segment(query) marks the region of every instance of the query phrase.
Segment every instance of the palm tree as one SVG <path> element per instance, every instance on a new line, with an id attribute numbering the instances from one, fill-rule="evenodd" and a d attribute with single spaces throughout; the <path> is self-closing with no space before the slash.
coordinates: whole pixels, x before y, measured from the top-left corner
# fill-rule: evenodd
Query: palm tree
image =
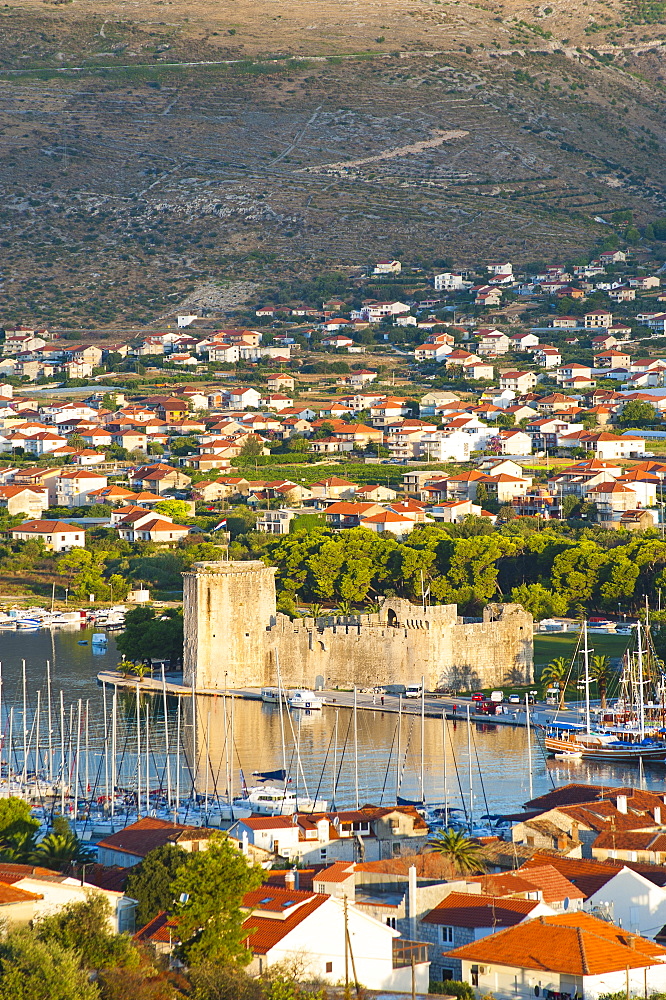
<path id="1" fill-rule="evenodd" d="M 70 862 L 75 861 L 82 863 L 91 863 L 95 857 L 94 852 L 84 846 L 75 834 L 71 830 L 67 832 L 52 832 L 46 835 L 33 851 L 31 858 L 32 863 L 51 869 L 61 869 L 67 866 Z"/>
<path id="2" fill-rule="evenodd" d="M 564 707 L 564 697 L 567 684 L 569 669 L 570 665 L 568 659 L 564 657 L 557 657 L 543 668 L 541 676 L 541 680 L 545 688 L 552 686 L 556 686 L 560 692 L 559 707 L 561 711 Z"/>
<path id="3" fill-rule="evenodd" d="M 316 619 L 322 616 L 323 612 L 323 606 L 319 603 L 314 603 L 310 605 L 310 616 Z"/>
<path id="4" fill-rule="evenodd" d="M 354 613 L 353 606 L 349 600 L 341 600 L 339 603 L 339 613 L 344 616 L 349 616 Z"/>
<path id="5" fill-rule="evenodd" d="M 601 705 L 601 710 L 605 711 L 607 707 L 607 695 L 608 685 L 611 678 L 611 662 L 609 657 L 604 655 L 596 655 L 592 657 L 590 664 L 590 677 L 596 681 Z"/>
<path id="6" fill-rule="evenodd" d="M 473 874 L 485 871 L 486 864 L 482 854 L 483 848 L 460 832 L 449 828 L 441 831 L 427 842 L 433 852 L 440 854 L 446 858 L 458 874 Z"/>

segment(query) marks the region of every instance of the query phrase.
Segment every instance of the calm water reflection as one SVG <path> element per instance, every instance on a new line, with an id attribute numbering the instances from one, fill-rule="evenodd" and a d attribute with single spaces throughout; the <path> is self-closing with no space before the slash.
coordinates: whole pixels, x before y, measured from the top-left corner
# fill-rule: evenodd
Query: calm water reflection
<path id="1" fill-rule="evenodd" d="M 296 778 L 296 744 L 300 747 L 302 774 L 297 775 L 300 789 L 304 778 L 309 792 L 330 799 L 336 782 L 338 805 L 354 805 L 356 794 L 353 718 L 351 711 L 330 707 L 311 715 L 293 713 L 284 715 L 284 751 L 279 709 L 253 701 L 234 700 L 233 744 L 231 738 L 231 699 L 197 698 L 197 747 L 199 788 L 205 788 L 205 761 L 209 759 L 209 789 L 225 792 L 230 782 L 238 793 L 241 768 L 249 785 L 253 771 L 275 770 L 285 763 Z M 35 710 L 38 689 L 41 693 L 45 733 L 46 661 L 51 662 L 54 729 L 59 725 L 59 691 L 63 690 L 66 717 L 79 698 L 89 703 L 90 775 L 103 774 L 103 694 L 95 679 L 100 669 L 114 668 L 119 658 L 111 634 L 105 652 L 95 652 L 90 644 L 92 629 L 81 631 L 0 632 L 0 659 L 2 663 L 2 727 L 7 732 L 9 706 L 15 705 L 15 738 L 20 729 L 22 702 L 21 659 L 26 661 L 29 725 Z M 394 802 L 398 772 L 402 796 L 420 800 L 421 730 L 419 718 L 404 717 L 398 742 L 396 714 L 358 711 L 358 789 L 360 802 Z M 485 723 L 472 726 L 471 771 L 475 815 L 516 810 L 529 796 L 527 731 Z M 426 800 L 443 802 L 445 771 L 448 777 L 449 801 L 456 806 L 469 803 L 470 758 L 466 723 L 447 723 L 445 760 L 443 722 L 426 718 L 423 753 Z M 535 733 L 532 738 L 532 779 L 534 795 L 569 781 L 603 783 L 612 786 L 643 783 L 646 788 L 664 790 L 666 767 L 649 765 L 641 778 L 637 769 L 587 762 L 545 761 Z M 131 784 L 136 770 L 136 698 L 131 692 L 121 698 L 117 749 L 124 780 Z M 162 696 L 153 699 L 149 707 L 151 783 L 163 781 L 165 734 Z M 182 699 L 181 743 L 191 759 L 192 735 L 190 698 Z M 176 701 L 168 700 L 168 731 L 172 753 L 176 745 Z M 184 793 L 191 783 L 183 754 L 181 786 Z M 142 749 L 145 755 L 145 704 L 142 708 Z M 54 745 L 60 737 L 54 732 Z"/>

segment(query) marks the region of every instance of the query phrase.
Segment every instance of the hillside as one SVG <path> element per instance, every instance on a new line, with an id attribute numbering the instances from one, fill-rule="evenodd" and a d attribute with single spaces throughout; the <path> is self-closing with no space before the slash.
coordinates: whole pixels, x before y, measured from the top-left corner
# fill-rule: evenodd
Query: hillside
<path id="1" fill-rule="evenodd" d="M 276 274 L 314 274 L 330 266 L 352 267 L 387 252 L 429 265 L 448 258 L 457 265 L 497 258 L 567 260 L 587 251 L 608 233 L 614 211 L 631 209 L 639 227 L 662 213 L 665 177 L 664 3 L 636 0 L 553 4 L 405 2 L 234 3 L 233 16 L 212 2 L 75 3 L 9 5 L 0 12 L 0 244 L 6 253 L 0 275 L 0 321 L 116 328 L 158 320 L 203 284 L 212 289 L 211 307 L 225 310 L 254 293 Z"/>

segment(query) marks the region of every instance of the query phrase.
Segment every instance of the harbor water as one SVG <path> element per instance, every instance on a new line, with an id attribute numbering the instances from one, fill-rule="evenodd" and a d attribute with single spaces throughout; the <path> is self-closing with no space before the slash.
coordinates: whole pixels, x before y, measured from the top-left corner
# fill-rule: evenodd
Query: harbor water
<path id="1" fill-rule="evenodd" d="M 249 699 L 197 696 L 195 734 L 193 730 L 191 698 L 181 698 L 180 750 L 178 754 L 177 698 L 167 698 L 167 727 L 162 694 L 140 698 L 140 754 L 137 758 L 136 694 L 132 690 L 118 693 L 118 729 L 116 752 L 118 784 L 135 788 L 140 758 L 144 793 L 146 769 L 152 789 L 165 786 L 167 744 L 170 758 L 169 781 L 176 788 L 176 762 L 179 757 L 181 799 L 190 793 L 195 772 L 198 792 L 215 796 L 240 793 L 242 776 L 249 787 L 257 782 L 252 773 L 272 771 L 286 766 L 293 789 L 331 801 L 334 789 L 337 807 L 395 803 L 396 787 L 404 798 L 441 805 L 447 795 L 450 806 L 473 810 L 474 817 L 518 811 L 531 794 L 527 730 L 473 719 L 470 738 L 464 716 L 454 723 L 426 717 L 422 748 L 420 716 L 403 716 L 399 734 L 396 713 L 358 711 L 355 732 L 353 711 L 329 705 L 311 714 L 301 711 L 280 713 L 278 707 Z M 40 767 L 44 768 L 48 743 L 47 720 L 47 660 L 50 665 L 52 712 L 51 746 L 56 757 L 60 752 L 60 690 L 67 735 L 67 766 L 71 769 L 77 744 L 79 757 L 79 786 L 84 795 L 102 794 L 108 767 L 112 692 L 107 688 L 105 726 L 104 694 L 96 679 L 100 670 L 114 670 L 119 659 L 112 632 L 105 646 L 92 645 L 93 629 L 69 629 L 1 633 L 3 761 L 8 759 L 10 712 L 13 707 L 12 767 L 21 771 L 25 728 L 29 759 L 26 771 L 36 769 L 35 715 L 40 691 Z M 665 765 L 653 764 L 640 771 L 634 766 L 545 759 L 538 732 L 531 733 L 531 788 L 535 796 L 570 781 L 618 786 L 633 784 L 663 792 L 666 776 Z M 22 659 L 26 665 L 26 718 L 24 726 Z M 79 698 L 83 713 L 79 722 Z"/>

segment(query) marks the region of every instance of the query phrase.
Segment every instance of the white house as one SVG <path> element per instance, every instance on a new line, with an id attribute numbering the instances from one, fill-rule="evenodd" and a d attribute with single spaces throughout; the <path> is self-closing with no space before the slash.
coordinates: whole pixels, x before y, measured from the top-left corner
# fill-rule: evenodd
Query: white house
<path id="1" fill-rule="evenodd" d="M 601 915 L 630 932 L 654 939 L 666 924 L 666 888 L 656 885 L 637 872 L 625 866 L 586 900 L 586 909 L 591 913 Z"/>
<path id="2" fill-rule="evenodd" d="M 401 262 L 397 260 L 379 260 L 374 267 L 373 273 L 377 275 L 386 275 L 399 274 L 401 271 Z"/>
<path id="3" fill-rule="evenodd" d="M 10 530 L 13 538 L 24 541 L 34 539 L 41 540 L 46 548 L 58 553 L 70 550 L 75 547 L 85 547 L 85 530 L 57 520 L 38 520 L 28 521 Z"/>
<path id="4" fill-rule="evenodd" d="M 107 476 L 82 469 L 64 470 L 56 480 L 56 501 L 59 506 L 78 507 L 88 503 L 88 494 L 106 488 L 108 484 Z"/>
<path id="5" fill-rule="evenodd" d="M 450 272 L 445 272 L 434 275 L 434 288 L 438 291 L 459 291 L 471 287 L 472 283 L 464 280 L 462 275 Z"/>
<path id="6" fill-rule="evenodd" d="M 368 989 L 410 993 L 412 980 L 411 958 L 415 958 L 415 983 L 417 992 L 428 992 L 429 970 L 426 947 L 402 939 L 398 932 L 345 900 L 322 894 L 265 885 L 245 895 L 242 908 L 248 913 L 242 928 L 248 932 L 247 945 L 254 955 L 247 971 L 252 975 L 263 975 L 270 967 L 282 963 L 298 962 L 302 978 L 319 980 L 331 985 L 344 982 L 346 972 L 349 982 L 356 981 Z"/>

